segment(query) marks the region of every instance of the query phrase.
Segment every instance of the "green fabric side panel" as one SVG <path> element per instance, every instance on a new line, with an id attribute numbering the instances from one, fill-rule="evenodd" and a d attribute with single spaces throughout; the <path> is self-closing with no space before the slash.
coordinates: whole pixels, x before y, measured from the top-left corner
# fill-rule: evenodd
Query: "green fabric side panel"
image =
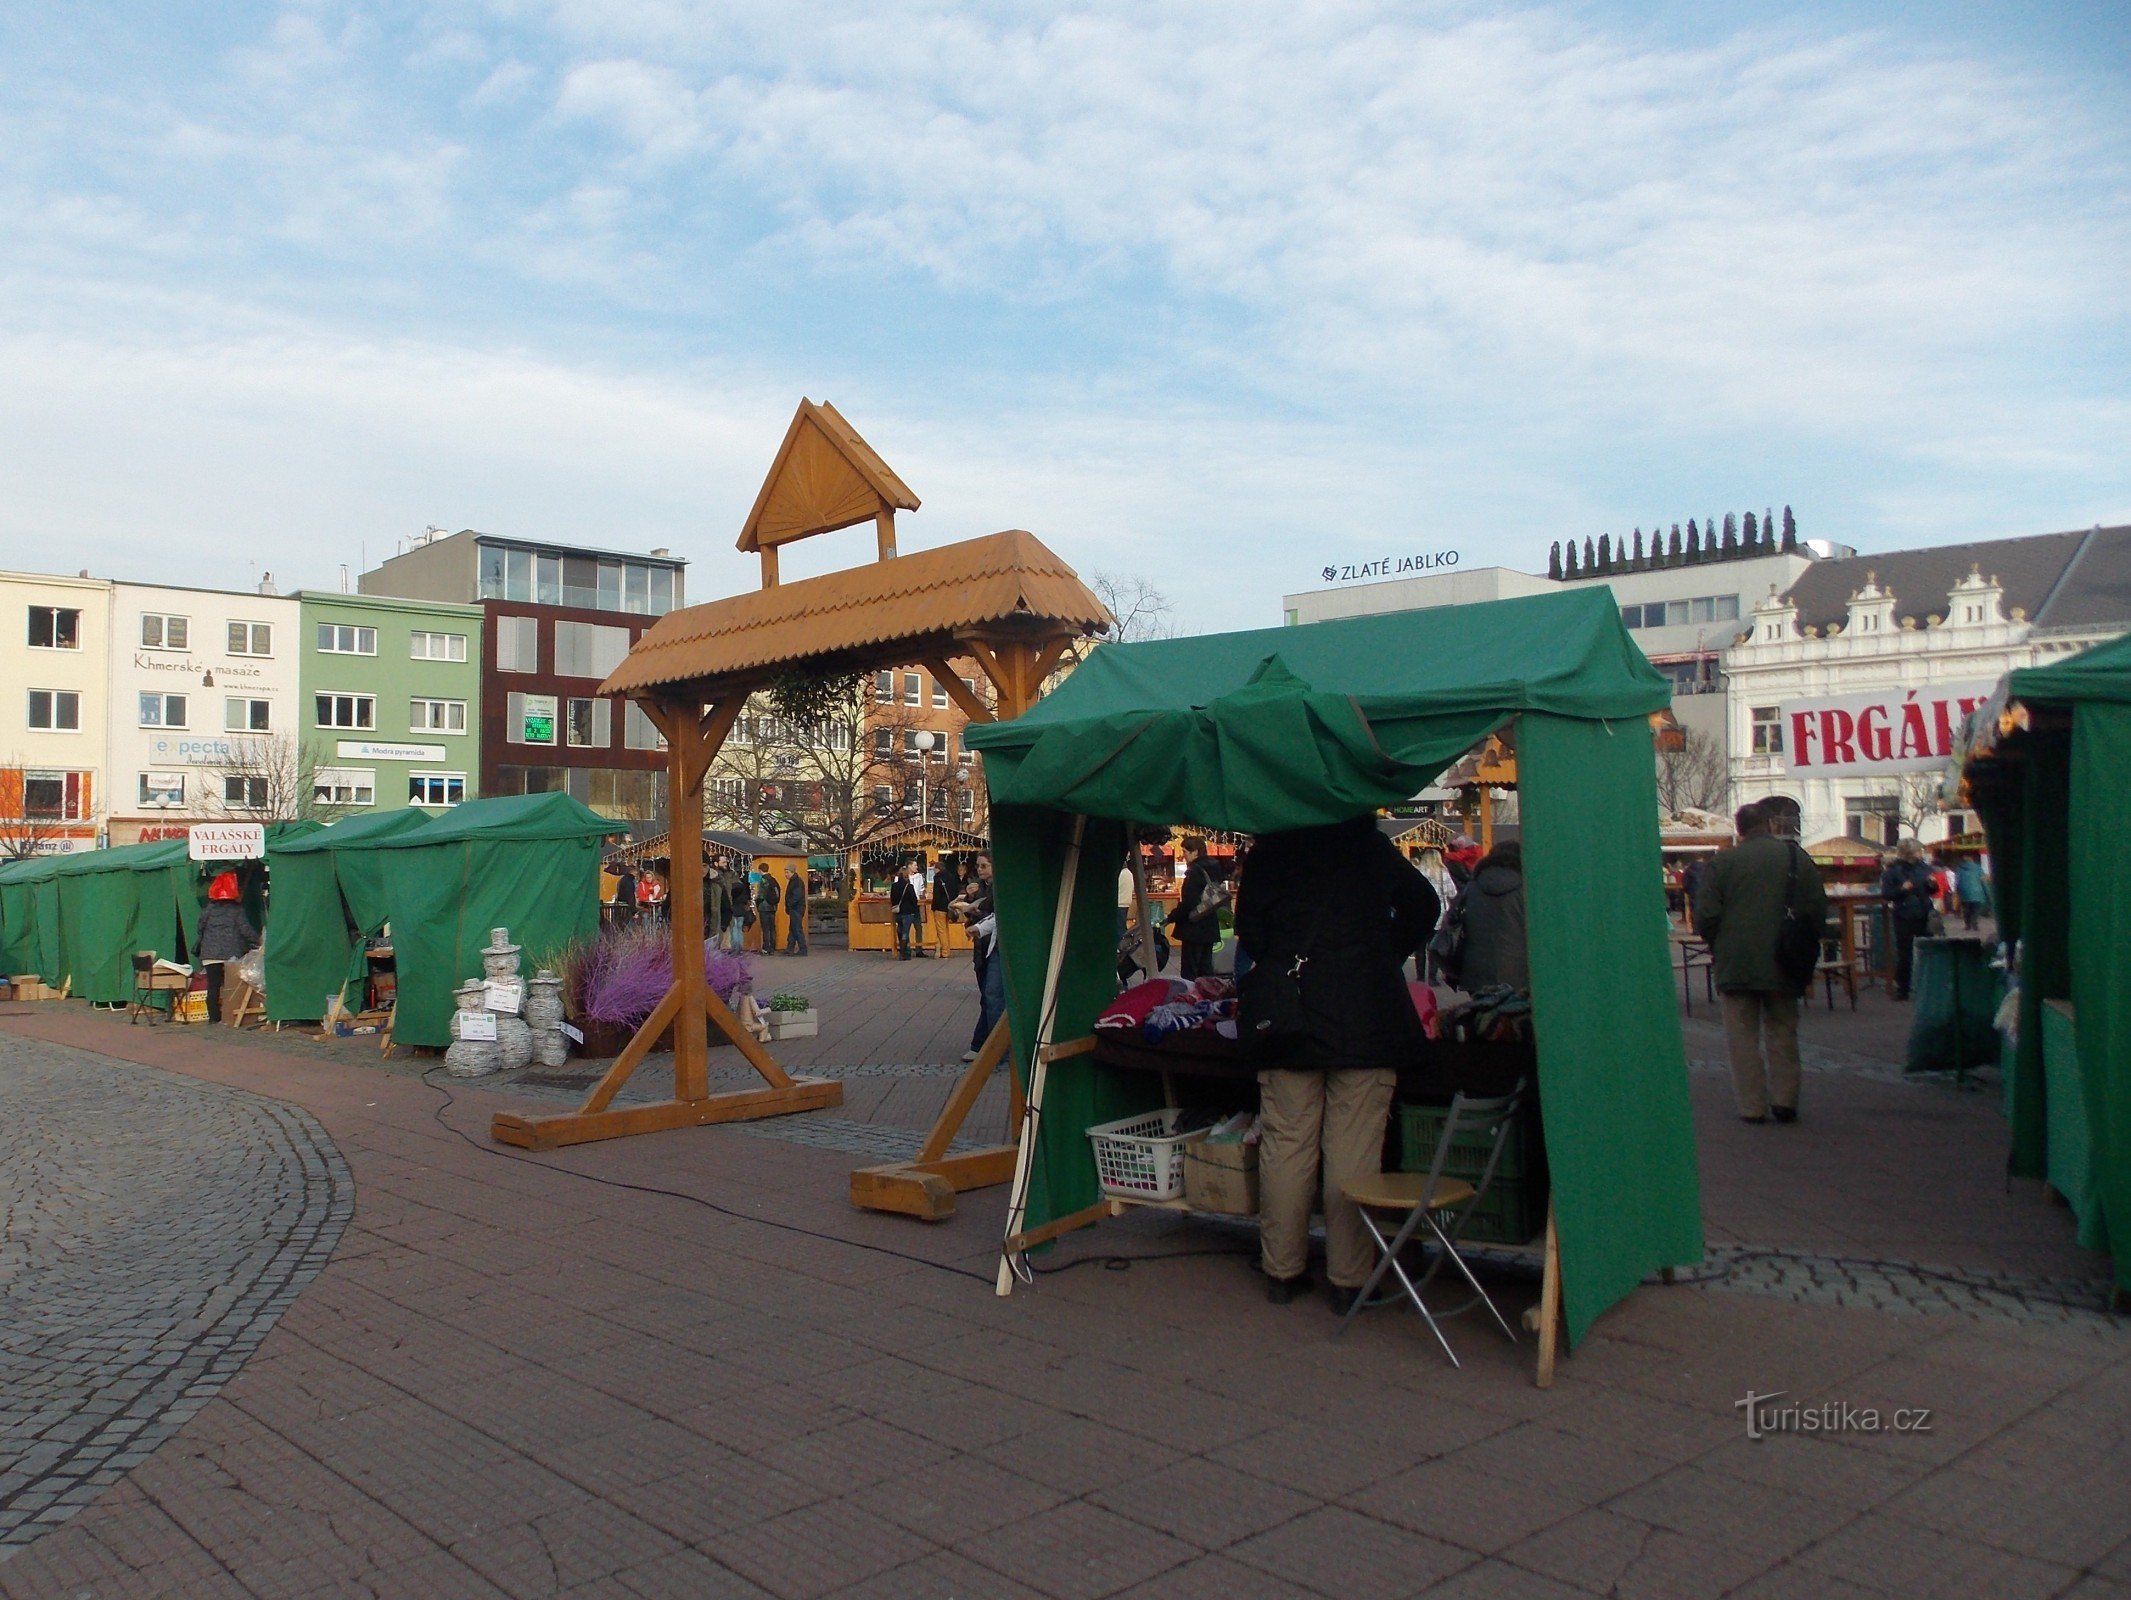
<path id="1" fill-rule="evenodd" d="M 2047 1173 L 2046 1083 L 2043 1058 L 2043 1001 L 2071 994 L 2067 832 L 2070 798 L 2068 753 L 2059 741 L 2038 742 L 2031 758 L 2024 762 L 2019 858 L 2020 998 L 2017 1044 L 2008 1096 L 2011 1128 L 2007 1170 L 2015 1176 L 2041 1178 Z"/>
<path id="2" fill-rule="evenodd" d="M 128 1001 L 133 991 L 130 961 L 136 907 L 135 874 L 122 868 L 62 877 L 58 881 L 62 929 L 62 963 L 72 978 L 72 994 L 95 1003 Z"/>
<path id="3" fill-rule="evenodd" d="M 175 875 L 168 867 L 133 873 L 135 896 L 134 918 L 128 945 L 132 951 L 151 951 L 160 958 L 175 960 L 179 949 Z"/>
<path id="4" fill-rule="evenodd" d="M 1029 1083 L 1058 894 L 1072 835 L 1073 817 L 1039 807 L 993 807 L 991 818 L 997 906 L 1016 1068 Z M 1048 1069 L 1024 1225 L 1030 1228 L 1093 1204 L 1100 1193 L 1086 1127 L 1160 1105 L 1159 1086 L 1146 1075 L 1111 1072 L 1077 1056 Z M 1115 997 L 1115 889 L 1124 854 L 1124 829 L 1115 822 L 1090 819 L 1086 824 L 1052 1037 L 1060 1042 L 1085 1035 L 1104 1006 Z"/>
<path id="5" fill-rule="evenodd" d="M 335 868 L 337 852 L 285 853 L 269 850 L 268 865 L 273 887 L 273 915 L 265 936 L 266 1016 L 273 1021 L 318 1019 L 324 1015 L 326 996 L 340 991 L 349 966 L 351 942 Z"/>
<path id="6" fill-rule="evenodd" d="M 2074 1213 L 2078 1239 L 2091 1248 L 2101 1248 L 2098 1237 L 2102 1230 L 2086 1093 L 2082 1082 L 2075 1024 L 2061 1003 L 2044 1005 L 2042 1042 L 2047 1140 L 2047 1180 Z"/>
<path id="7" fill-rule="evenodd" d="M 2075 710 L 2070 791 L 2070 911 L 2079 935 L 2069 954 L 2080 1073 L 2091 1145 L 2095 1215 L 2081 1218 L 2081 1244 L 2112 1253 L 2118 1287 L 2131 1289 L 2131 705 L 2088 702 Z"/>
<path id="8" fill-rule="evenodd" d="M 64 956 L 61 932 L 61 907 L 57 879 L 47 877 L 34 882 L 33 902 L 35 917 L 35 964 L 44 983 L 56 986 L 65 981 Z"/>
<path id="9" fill-rule="evenodd" d="M 409 1045 L 447 1046 L 454 987 L 482 973 L 480 954 L 493 927 L 503 926 L 523 949 L 525 970 L 597 931 L 599 838 L 590 834 L 567 839 L 517 840 L 464 839 L 379 851 L 398 974 L 398 1004 L 394 1038 Z"/>
<path id="10" fill-rule="evenodd" d="M 34 957 L 35 937 L 34 887 L 28 883 L 0 882 L 0 977 L 25 973 Z"/>
<path id="11" fill-rule="evenodd" d="M 1542 1104 L 1561 1259 L 1565 1311 L 1570 1344 L 1579 1341 L 1597 1317 L 1658 1268 L 1698 1263 L 1705 1250 L 1686 1061 L 1673 986 L 1663 894 L 1652 734 L 1644 718 L 1601 723 L 1528 714 L 1519 721 L 1518 744 L 1531 970 Z"/>
<path id="12" fill-rule="evenodd" d="M 2021 906 L 2023 819 L 2022 786 L 2014 780 L 1999 778 L 1989 782 L 1979 782 L 1972 788 L 1972 799 L 1985 832 L 1991 867 L 1990 894 L 2001 940 L 2013 940 L 2019 938 L 2019 913 Z"/>

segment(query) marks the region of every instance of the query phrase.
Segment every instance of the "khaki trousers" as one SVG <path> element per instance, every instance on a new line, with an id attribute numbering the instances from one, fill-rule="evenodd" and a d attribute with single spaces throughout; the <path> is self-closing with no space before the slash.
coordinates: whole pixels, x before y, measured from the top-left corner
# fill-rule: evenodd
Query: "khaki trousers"
<path id="1" fill-rule="evenodd" d="M 1343 1197 L 1345 1183 L 1380 1173 L 1383 1139 L 1397 1075 L 1388 1069 L 1348 1069 L 1325 1072 L 1277 1069 L 1261 1071 L 1260 1208 L 1262 1265 L 1268 1276 L 1292 1279 L 1307 1271 L 1309 1218 L 1318 1205 L 1321 1173 L 1330 1283 L 1357 1289 L 1375 1266 L 1376 1251 L 1357 1209 Z"/>
<path id="2" fill-rule="evenodd" d="M 1725 991 L 1721 995 L 1727 1031 L 1737 1110 L 1742 1117 L 1762 1117 L 1774 1105 L 1795 1109 L 1799 1100 L 1801 1071 L 1798 1044 L 1799 998 L 1790 994 L 1746 991 Z"/>

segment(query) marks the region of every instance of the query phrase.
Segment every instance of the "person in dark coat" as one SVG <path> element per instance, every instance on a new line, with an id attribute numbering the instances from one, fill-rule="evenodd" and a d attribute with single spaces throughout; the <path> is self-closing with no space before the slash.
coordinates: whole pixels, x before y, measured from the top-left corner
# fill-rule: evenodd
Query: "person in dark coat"
<path id="1" fill-rule="evenodd" d="M 1212 953 L 1220 938 L 1220 909 L 1227 899 L 1226 876 L 1207 854 L 1205 839 L 1190 835 L 1182 843 L 1189 863 L 1180 888 L 1178 903 L 1168 919 L 1180 946 L 1180 976 L 1189 981 L 1210 972 Z"/>
<path id="2" fill-rule="evenodd" d="M 1889 904 L 1897 953 L 1897 1001 L 1910 999 L 1915 939 L 1927 931 L 1934 909 L 1938 885 L 1936 875 L 1925 860 L 1922 845 L 1912 838 L 1900 842 L 1894 859 L 1883 872 L 1879 891 Z"/>
<path id="3" fill-rule="evenodd" d="M 196 958 L 204 969 L 208 1018 L 212 1024 L 222 1021 L 221 1002 L 224 962 L 239 959 L 260 944 L 260 936 L 244 912 L 236 873 L 224 870 L 211 881 L 207 905 L 200 912 L 194 944 Z"/>
<path id="4" fill-rule="evenodd" d="M 722 940 L 729 904 L 729 889 L 722 858 L 713 858 L 703 877 L 703 935 L 707 943 L 715 945 Z"/>
<path id="5" fill-rule="evenodd" d="M 940 959 L 946 959 L 950 919 L 950 909 L 960 892 L 960 885 L 954 863 L 950 857 L 943 854 L 935 862 L 929 894 L 930 913 L 929 924 L 933 954 Z"/>
<path id="6" fill-rule="evenodd" d="M 969 927 L 973 962 L 980 998 L 979 1015 L 963 1060 L 973 1062 L 1006 1010 L 1004 963 L 997 938 L 995 884 L 990 854 L 981 851 L 972 858 L 972 877 L 949 907 L 949 914 Z"/>
<path id="7" fill-rule="evenodd" d="M 766 957 L 778 953 L 777 932 L 777 914 L 781 899 L 781 890 L 774 872 L 765 864 L 760 870 L 760 880 L 754 891 L 755 910 L 760 928 L 760 950 Z"/>
<path id="8" fill-rule="evenodd" d="M 1795 1122 L 1801 1079 L 1798 1040 L 1800 987 L 1783 972 L 1778 960 L 1778 942 L 1788 908 L 1793 906 L 1816 929 L 1825 928 L 1827 901 L 1817 870 L 1794 841 L 1773 834 L 1770 814 L 1757 802 L 1736 813 L 1738 843 L 1711 859 L 1696 901 L 1696 927 L 1711 949 L 1712 975 L 1724 1008 L 1737 1112 L 1745 1122 Z"/>
<path id="9" fill-rule="evenodd" d="M 615 921 L 624 924 L 633 921 L 636 911 L 637 883 L 636 876 L 628 866 L 624 864 L 617 874 L 617 884 L 613 904 Z"/>
<path id="10" fill-rule="evenodd" d="M 924 956 L 922 933 L 926 902 L 918 864 L 914 859 L 905 863 L 891 884 L 888 897 L 895 928 L 898 959 L 907 960 L 915 955 Z"/>
<path id="11" fill-rule="evenodd" d="M 784 886 L 783 900 L 787 929 L 785 953 L 789 955 L 805 956 L 809 954 L 805 925 L 806 901 L 806 876 L 803 864 L 795 864 Z"/>
<path id="12" fill-rule="evenodd" d="M 1237 936 L 1259 970 L 1293 971 L 1299 988 L 1304 1032 L 1299 1041 L 1261 1071 L 1261 1259 L 1272 1301 L 1286 1304 L 1307 1282 L 1308 1221 L 1322 1191 L 1334 1307 L 1343 1311 L 1376 1262 L 1359 1210 L 1344 1198 L 1346 1184 L 1377 1173 L 1398 1067 L 1418 1063 L 1428 1045 L 1405 981 L 1404 962 L 1428 941 L 1442 910 L 1430 883 L 1365 815 L 1332 825 L 1260 835 L 1251 851 L 1247 891 L 1237 902 Z"/>
<path id="13" fill-rule="evenodd" d="M 1505 984 L 1523 991 L 1530 988 L 1525 891 L 1519 841 L 1504 841 L 1478 863 L 1472 877 L 1460 895 L 1464 932 L 1459 971 L 1454 977 L 1457 986 L 1470 993 Z"/>

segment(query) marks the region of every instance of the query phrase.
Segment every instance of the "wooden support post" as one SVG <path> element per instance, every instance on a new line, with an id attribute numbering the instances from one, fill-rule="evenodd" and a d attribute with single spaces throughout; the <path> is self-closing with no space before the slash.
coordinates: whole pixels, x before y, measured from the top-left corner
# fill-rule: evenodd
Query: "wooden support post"
<path id="1" fill-rule="evenodd" d="M 1494 817 L 1492 789 L 1482 782 L 1478 793 L 1481 835 L 1480 842 L 1483 854 L 1493 850 Z"/>
<path id="2" fill-rule="evenodd" d="M 711 762 L 745 703 L 737 695 L 708 710 L 673 702 L 646 706 L 646 713 L 667 737 L 672 985 L 577 1112 L 543 1118 L 498 1112 L 490 1131 L 497 1142 L 538 1150 L 648 1132 L 820 1109 L 843 1103 L 840 1081 L 789 1076 L 707 985 L 703 918 L 702 787 Z M 611 1104 L 628 1077 L 670 1025 L 675 1042 L 674 1098 L 657 1104 L 614 1109 Z M 713 1026 L 730 1039 L 766 1082 L 764 1088 L 708 1094 L 708 1028 Z"/>
<path id="3" fill-rule="evenodd" d="M 1537 1387 L 1544 1389 L 1552 1386 L 1562 1325 L 1561 1268 L 1555 1209 L 1550 1199 L 1544 1242 L 1544 1262 L 1539 1317 L 1538 1365 L 1535 1381 Z"/>
<path id="4" fill-rule="evenodd" d="M 878 559 L 884 562 L 892 559 L 897 555 L 893 508 L 884 504 L 875 513 Z"/>
<path id="5" fill-rule="evenodd" d="M 761 588 L 766 589 L 777 587 L 779 582 L 779 572 L 778 551 L 775 546 L 765 545 L 759 549 L 761 568 Z"/>

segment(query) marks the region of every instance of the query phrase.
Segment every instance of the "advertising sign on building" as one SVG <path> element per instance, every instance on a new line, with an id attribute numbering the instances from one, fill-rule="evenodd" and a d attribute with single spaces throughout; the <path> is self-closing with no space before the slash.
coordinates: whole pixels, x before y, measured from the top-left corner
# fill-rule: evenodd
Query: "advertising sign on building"
<path id="1" fill-rule="evenodd" d="M 264 825 L 260 823 L 197 823 L 190 826 L 188 855 L 191 860 L 201 862 L 258 860 L 264 857 Z"/>
<path id="2" fill-rule="evenodd" d="M 395 743 L 370 740 L 338 740 L 336 746 L 337 759 L 421 762 L 444 762 L 449 753 L 443 745 L 408 743 Z M 553 697 L 549 697 L 547 703 L 550 709 L 548 714 L 552 720 Z M 530 719 L 532 709 L 529 701 L 527 714 Z"/>
<path id="3" fill-rule="evenodd" d="M 1782 703 L 1783 755 L 1789 772 L 1802 776 L 1891 774 L 1938 769 L 1951 757 L 1954 739 L 1966 714 L 1989 697 L 1995 685 L 1989 682 L 1938 685 L 1906 690 L 1900 688 Z"/>
<path id="4" fill-rule="evenodd" d="M 554 744 L 556 737 L 555 727 L 558 708 L 557 696 L 528 694 L 522 697 L 523 704 L 522 723 L 519 742 L 531 744 Z"/>

